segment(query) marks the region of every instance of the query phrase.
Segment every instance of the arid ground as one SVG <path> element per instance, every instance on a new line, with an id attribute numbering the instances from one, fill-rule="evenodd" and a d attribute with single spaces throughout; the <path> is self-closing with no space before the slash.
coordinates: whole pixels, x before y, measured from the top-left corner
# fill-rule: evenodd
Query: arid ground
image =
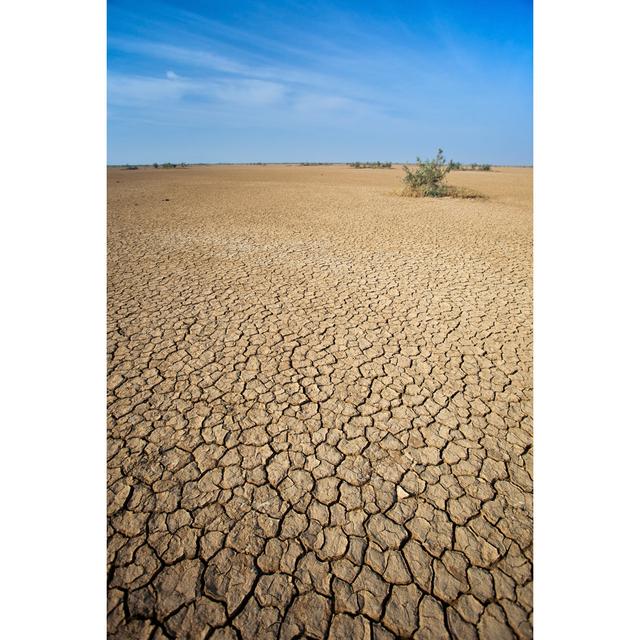
<path id="1" fill-rule="evenodd" d="M 112 638 L 326 638 L 350 640 L 399 638 L 495 640 L 532 637 L 532 170 L 515 168 L 450 174 L 449 181 L 485 194 L 485 199 L 418 199 L 400 197 L 402 170 L 359 170 L 341 166 L 214 166 L 173 169 L 108 170 L 108 628 Z"/>

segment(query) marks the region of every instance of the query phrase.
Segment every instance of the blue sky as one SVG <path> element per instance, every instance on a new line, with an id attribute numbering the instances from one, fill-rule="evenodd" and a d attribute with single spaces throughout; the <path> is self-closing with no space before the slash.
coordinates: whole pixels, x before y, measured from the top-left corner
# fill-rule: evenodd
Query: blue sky
<path id="1" fill-rule="evenodd" d="M 532 1 L 404 1 L 378 0 L 331 2 L 217 0 L 172 2 L 108 0 L 108 163 L 196 162 L 413 161 L 416 155 L 431 157 L 439 146 L 452 160 L 498 164 L 531 164 L 532 158 Z"/>

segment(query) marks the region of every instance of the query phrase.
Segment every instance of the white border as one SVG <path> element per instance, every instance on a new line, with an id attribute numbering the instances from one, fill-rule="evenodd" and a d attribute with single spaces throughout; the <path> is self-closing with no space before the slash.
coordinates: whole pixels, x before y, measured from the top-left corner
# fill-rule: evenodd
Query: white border
<path id="1" fill-rule="evenodd" d="M 534 482 L 534 634 L 543 639 L 637 637 L 636 611 L 638 567 L 636 515 L 639 459 L 638 386 L 637 254 L 638 166 L 638 14 L 635 3 L 535 0 L 534 183 L 535 257 L 534 438 L 535 461 Z"/>
<path id="2" fill-rule="evenodd" d="M 105 427 L 104 408 L 105 316 L 105 3 L 82 0 L 60 0 L 56 2 L 4 3 L 0 20 L 1 59 L 4 95 L 1 106 L 2 244 L 2 465 L 3 630 L 4 637 L 88 639 L 105 637 Z M 535 632 L 539 638 L 628 638 L 635 633 L 638 557 L 635 547 L 639 449 L 638 426 L 637 268 L 638 170 L 637 10 L 632 2 L 535 1 Z"/>
<path id="3" fill-rule="evenodd" d="M 60 0 L 1 4 L 0 33 L 3 95 L 0 118 L 2 128 L 0 162 L 2 213 L 2 364 L 0 368 L 2 396 L 1 527 L 3 558 L 0 573 L 3 592 L 2 636 L 6 638 L 57 638 L 89 640 L 106 636 L 106 583 L 105 359 L 106 259 L 105 236 L 106 91 L 106 3 L 83 0 Z"/>

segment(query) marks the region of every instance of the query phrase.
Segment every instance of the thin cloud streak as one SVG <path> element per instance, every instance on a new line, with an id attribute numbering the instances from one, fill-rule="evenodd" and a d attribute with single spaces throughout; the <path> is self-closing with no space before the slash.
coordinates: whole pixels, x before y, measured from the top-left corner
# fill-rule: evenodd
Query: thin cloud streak
<path id="1" fill-rule="evenodd" d="M 188 48 L 156 42 L 115 37 L 110 39 L 110 46 L 116 51 L 138 54 L 163 61 L 174 66 L 182 65 L 202 71 L 214 72 L 220 74 L 241 76 L 247 78 L 276 81 L 297 87 L 310 87 L 317 91 L 323 90 L 333 93 L 347 87 L 354 89 L 354 84 L 336 77 L 311 71 L 302 67 L 298 68 L 270 65 L 248 64 L 208 50 Z M 350 95 L 345 97 L 355 98 L 357 96 Z"/>
<path id="2" fill-rule="evenodd" d="M 113 36 L 110 40 L 112 50 L 136 54 L 162 61 L 173 68 L 188 67 L 199 76 L 190 78 L 171 70 L 161 77 L 113 72 L 109 74 L 109 102 L 111 106 L 130 107 L 149 107 L 155 104 L 166 109 L 168 101 L 176 104 L 189 99 L 219 103 L 230 103 L 243 107 L 279 106 L 283 110 L 298 114 L 330 112 L 363 116 L 389 117 L 383 104 L 339 92 L 341 81 L 333 77 L 290 68 L 250 65 L 210 51 L 198 50 L 152 41 L 145 41 Z"/>

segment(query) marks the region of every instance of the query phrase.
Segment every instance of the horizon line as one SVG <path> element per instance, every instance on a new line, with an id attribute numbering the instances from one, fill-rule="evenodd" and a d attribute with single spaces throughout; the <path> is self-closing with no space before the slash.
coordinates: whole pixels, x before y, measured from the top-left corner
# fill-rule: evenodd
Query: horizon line
<path id="1" fill-rule="evenodd" d="M 307 165 L 311 166 L 328 165 L 348 165 L 355 162 L 374 163 L 379 161 L 240 161 L 236 162 L 228 161 L 219 161 L 215 162 L 166 162 L 177 166 L 174 168 L 185 168 L 188 166 L 201 166 L 234 165 L 240 166 L 251 165 Z M 494 167 L 533 168 L 533 163 L 527 164 L 510 164 L 479 162 L 474 162 L 466 163 L 460 162 L 461 166 L 482 165 L 487 165 Z M 139 163 L 129 162 L 127 163 L 106 163 L 107 168 L 116 168 L 137 166 L 138 167 L 154 167 L 154 163 Z M 393 165 L 416 164 L 416 161 L 383 161 L 389 162 Z M 161 168 L 164 163 L 158 162 L 158 168 Z M 180 167 L 181 164 L 185 166 Z"/>

